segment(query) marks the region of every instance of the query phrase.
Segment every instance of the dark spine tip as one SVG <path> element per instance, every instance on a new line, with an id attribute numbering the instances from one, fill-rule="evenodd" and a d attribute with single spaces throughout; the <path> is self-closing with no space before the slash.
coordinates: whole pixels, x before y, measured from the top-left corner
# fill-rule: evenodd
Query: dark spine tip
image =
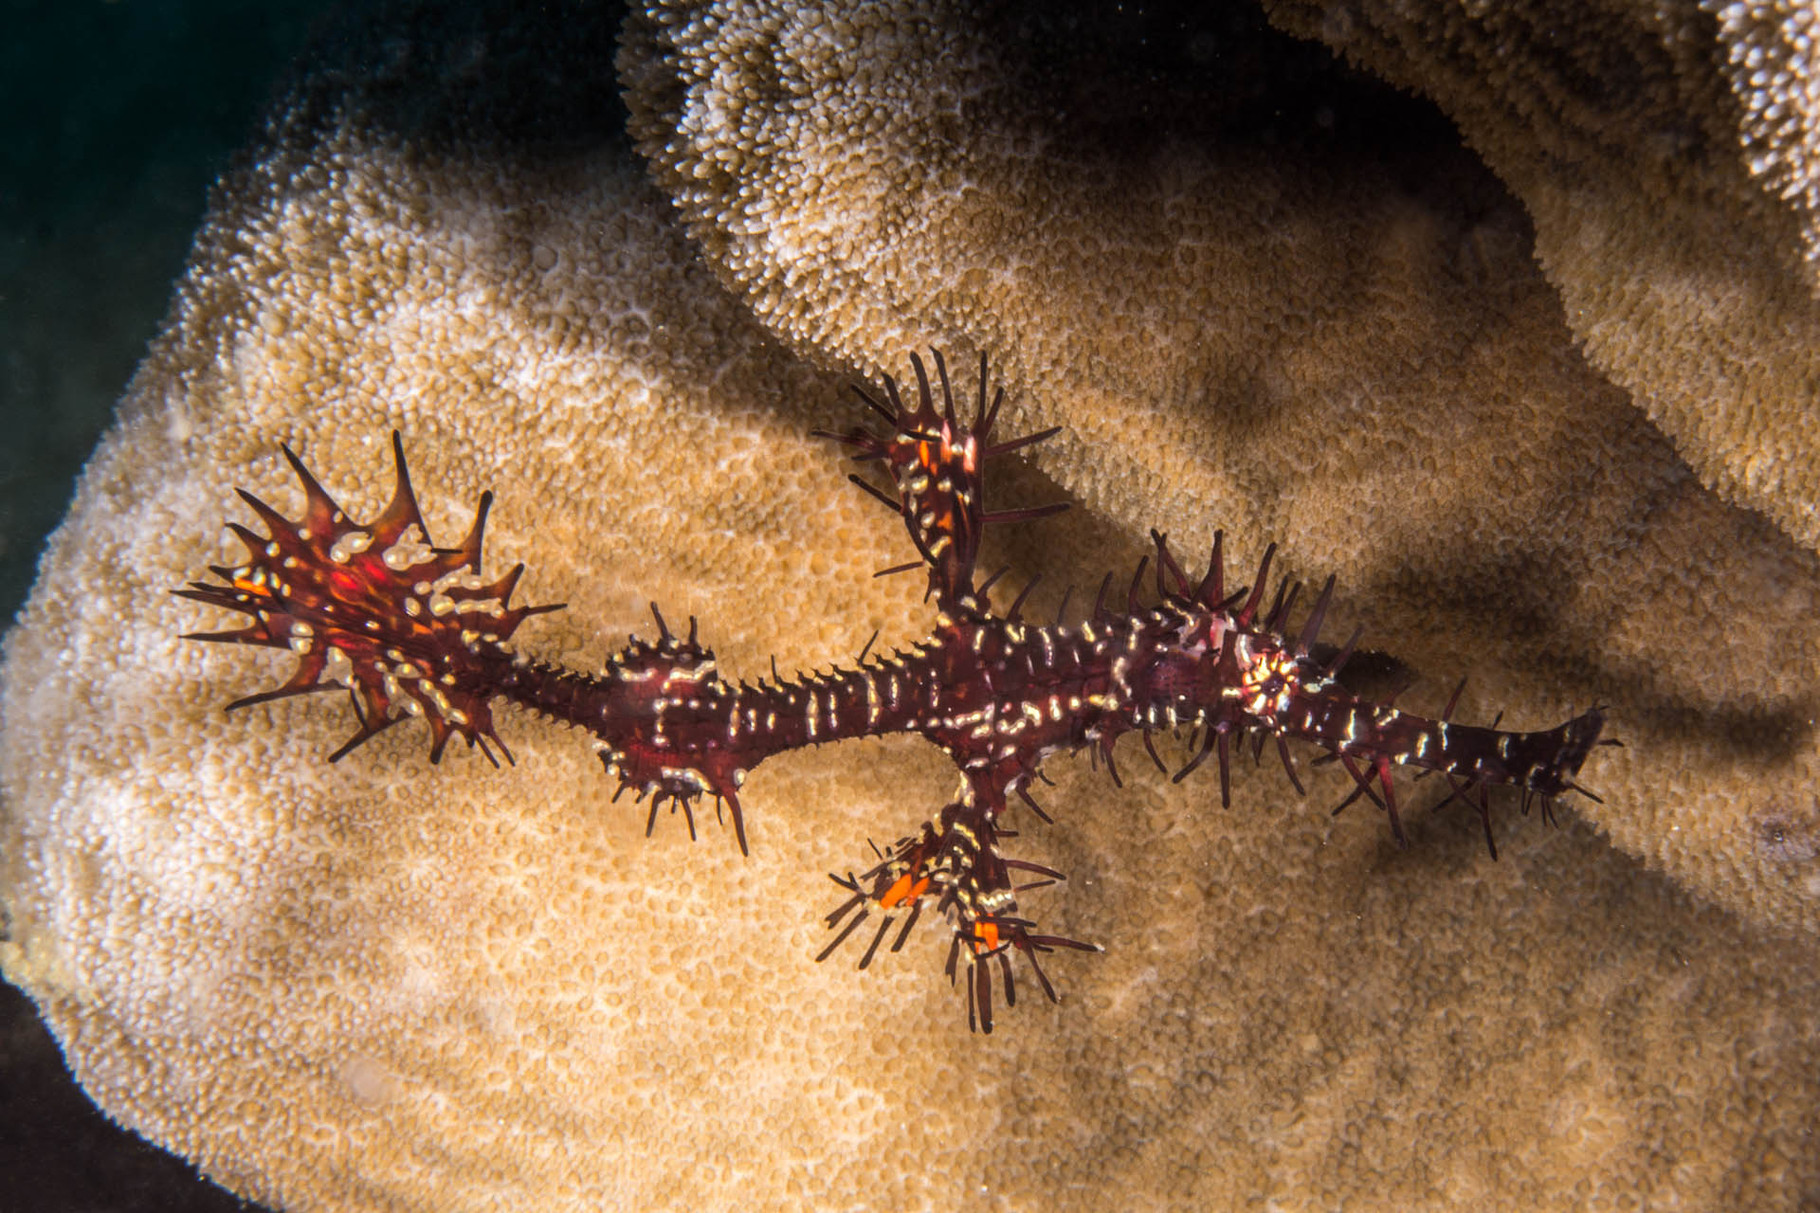
<path id="1" fill-rule="evenodd" d="M 1009 622 L 1015 622 L 1019 620 L 1022 606 L 1030 594 L 1042 580 L 1041 574 L 1037 574 L 1026 585 L 1015 598 L 1008 610 L 1005 617 Z"/>
<path id="2" fill-rule="evenodd" d="M 1030 507 L 986 513 L 981 516 L 981 525 L 996 525 L 1032 521 L 1051 516 L 1071 509 L 1071 502 L 1054 502 L 1042 506 Z"/>
<path id="3" fill-rule="evenodd" d="M 987 403 L 988 379 L 988 360 L 986 352 L 981 350 L 979 362 L 978 391 L 974 428 L 975 435 L 983 441 L 990 430 L 996 409 L 989 413 Z"/>
<path id="4" fill-rule="evenodd" d="M 1138 593 L 1142 583 L 1143 576 L 1149 561 L 1149 555 L 1141 557 L 1135 570 L 1127 594 L 1127 614 L 1136 614 L 1140 608 L 1138 597 Z"/>
<path id="5" fill-rule="evenodd" d="M 850 473 L 847 479 L 883 504 L 894 513 L 903 516 L 903 507 L 901 502 L 895 499 L 859 475 Z"/>
<path id="6" fill-rule="evenodd" d="M 943 415 L 951 427 L 956 424 L 955 404 L 944 356 L 939 349 L 931 347 L 931 354 L 935 364 L 942 391 L 944 404 Z"/>
<path id="7" fill-rule="evenodd" d="M 1216 530 L 1212 546 L 1208 569 L 1195 595 L 1196 600 L 1209 609 L 1215 609 L 1224 598 L 1223 577 L 1223 532 Z"/>
<path id="8" fill-rule="evenodd" d="M 1237 614 L 1236 618 L 1240 626 L 1248 626 L 1254 619 L 1266 588 L 1270 566 L 1277 546 L 1272 542 L 1267 547 L 1244 605 Z"/>
<path id="9" fill-rule="evenodd" d="M 1296 771 L 1288 748 L 1287 740 L 1279 733 L 1276 739 L 1277 747 L 1285 772 L 1299 796 L 1306 796 L 1306 790 L 1300 780 Z"/>
<path id="10" fill-rule="evenodd" d="M 854 931 L 857 927 L 869 917 L 870 910 L 862 907 L 860 912 L 848 921 L 845 925 L 814 959 L 817 964 L 825 961 Z"/>
<path id="11" fill-rule="evenodd" d="M 1112 574 L 1109 570 L 1104 576 L 1097 592 L 1093 609 L 1088 616 L 1089 620 L 1098 621 L 1104 618 L 1104 601 L 1112 580 Z"/>
<path id="12" fill-rule="evenodd" d="M 903 404 L 901 394 L 896 381 L 890 374 L 884 374 L 883 379 L 886 390 L 887 399 L 892 410 L 892 423 L 900 426 L 909 413 Z"/>
<path id="13" fill-rule="evenodd" d="M 872 962 L 885 936 L 894 920 L 894 916 L 888 913 L 883 918 L 872 940 L 863 953 L 858 963 L 857 968 L 862 971 L 868 968 Z"/>
<path id="14" fill-rule="evenodd" d="M 875 413 L 889 425 L 896 427 L 900 418 L 881 401 L 867 391 L 865 387 L 857 383 L 849 383 L 849 387 L 860 399 L 865 408 Z"/>
<path id="15" fill-rule="evenodd" d="M 1156 570 L 1156 583 L 1159 596 L 1167 598 L 1171 592 L 1166 588 L 1164 579 L 1165 571 L 1176 586 L 1176 596 L 1185 597 L 1191 592 L 1185 573 L 1177 563 L 1167 547 L 1167 536 L 1152 528 L 1151 537 L 1157 549 L 1158 559 Z"/>
<path id="16" fill-rule="evenodd" d="M 1307 654 L 1317 640 L 1332 598 L 1336 581 L 1335 576 L 1329 575 L 1324 584 L 1297 639 L 1295 649 L 1298 656 Z"/>
<path id="17" fill-rule="evenodd" d="M 1467 684 L 1468 678 L 1463 676 L 1449 697 L 1440 715 L 1439 719 L 1443 722 L 1449 721 Z"/>
<path id="18" fill-rule="evenodd" d="M 934 410 L 933 398 L 930 383 L 924 363 L 917 351 L 911 351 L 909 355 L 918 386 L 919 414 L 931 414 Z"/>

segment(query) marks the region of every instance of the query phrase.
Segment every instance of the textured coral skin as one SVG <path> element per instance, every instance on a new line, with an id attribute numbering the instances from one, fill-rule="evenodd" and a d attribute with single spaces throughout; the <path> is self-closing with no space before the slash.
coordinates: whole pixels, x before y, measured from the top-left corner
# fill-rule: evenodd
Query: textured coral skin
<path id="1" fill-rule="evenodd" d="M 298 124 L 222 192 L 172 316 L 83 483 L 0 674 L 0 862 L 6 975 L 36 998 L 87 1088 L 113 1113 L 239 1190 L 291 1209 L 1005 1207 L 1581 1208 L 1643 1200 L 1706 1208 L 1798 1208 L 1814 1200 L 1820 990 L 1813 944 L 1698 892 L 1750 907 L 1812 870 L 1803 746 L 1770 730 L 1812 679 L 1810 573 L 1772 528 L 1715 502 L 1578 357 L 1496 189 L 1479 222 L 1368 175 L 1309 213 L 1310 193 L 1282 194 L 1277 254 L 1207 278 L 1199 311 L 1126 295 L 1105 262 L 1106 291 L 1006 349 L 1019 428 L 1070 420 L 1047 463 L 1083 505 L 981 559 L 1048 577 L 1030 612 L 1138 557 L 1144 526 L 1163 518 L 1185 548 L 1224 526 L 1239 567 L 1275 538 L 1293 571 L 1334 570 L 1348 589 L 1332 617 L 1437 678 L 1404 701 L 1437 705 L 1449 670 L 1474 675 L 1462 713 L 1532 728 L 1605 697 L 1627 746 L 1599 760 L 1614 833 L 1658 864 L 1611 845 L 1587 817 L 1516 827 L 1493 864 L 1469 816 L 1410 811 L 1408 852 L 1370 823 L 1326 816 L 1346 780 L 1329 769 L 1299 802 L 1276 777 L 1236 778 L 1231 811 L 1128 763 L 1126 789 L 1067 765 L 1020 845 L 1072 877 L 1053 927 L 1109 948 L 1071 971 L 1060 1007 L 1020 1005 L 1016 1030 L 970 1038 L 923 965 L 816 966 L 829 871 L 850 863 L 854 831 L 911 828 L 953 779 L 922 747 L 866 742 L 767 762 L 747 860 L 607 804 L 597 763 L 571 738 L 501 714 L 520 766 L 502 771 L 457 752 L 428 780 L 419 741 L 395 730 L 331 767 L 346 721 L 310 702 L 219 711 L 247 687 L 248 653 L 178 642 L 197 610 L 167 590 L 239 546 L 215 530 L 234 486 L 283 483 L 277 442 L 293 442 L 332 485 L 365 485 L 402 428 L 436 534 L 459 535 L 482 488 L 501 490 L 490 541 L 529 565 L 526 599 L 571 604 L 520 629 L 525 644 L 577 664 L 599 659 L 657 598 L 684 613 L 726 603 L 709 638 L 729 671 L 756 677 L 773 651 L 821 664 L 917 635 L 926 617 L 917 587 L 867 574 L 904 558 L 902 532 L 845 482 L 838 453 L 807 437 L 852 372 L 834 345 L 812 367 L 780 345 L 682 237 L 669 201 L 609 138 L 534 156 L 508 139 L 449 140 L 507 99 L 540 98 L 570 134 L 611 50 L 571 13 L 494 35 L 490 72 L 433 85 L 384 73 L 468 62 L 448 47 L 371 68 L 408 111 Z M 1037 374 L 1074 342 L 1105 360 L 1133 341 L 1162 375 L 1222 333 L 1212 313 L 1258 345 L 1255 361 L 1147 398 L 1151 379 Z M 938 291 L 833 313 L 878 353 L 946 340 Z M 1329 301 L 1317 327 L 1271 305 L 1280 276 Z M 1672 814 L 1757 824 L 1687 846 Z M 1057 484 L 1025 468 L 1006 498 L 1051 501 Z M 1659 637 L 1652 601 L 1673 596 L 1683 630 Z M 367 517 L 385 502 L 350 491 L 343 504 Z M 331 97 L 360 72 L 318 76 Z"/>
<path id="2" fill-rule="evenodd" d="M 778 17 L 763 5 L 663 6 L 629 28 L 621 66 L 640 146 L 713 265 L 762 321 L 795 346 L 865 362 L 883 348 L 974 342 L 1000 351 L 1017 425 L 1068 427 L 1033 458 L 1127 531 L 1198 515 L 1218 518 L 1229 533 L 1275 538 L 1299 577 L 1332 572 L 1369 602 L 1368 635 L 1430 678 L 1470 673 L 1481 706 L 1544 719 L 1571 703 L 1622 701 L 1626 754 L 1600 782 L 1616 794 L 1582 811 L 1621 847 L 1734 911 L 1786 930 L 1820 930 L 1820 757 L 1811 720 L 1820 673 L 1820 559 L 1705 489 L 1657 428 L 1577 352 L 1558 297 L 1535 269 L 1526 217 L 1444 129 L 1426 136 L 1421 114 L 1389 107 L 1379 120 L 1410 138 L 1384 148 L 1370 119 L 1387 103 L 1310 83 L 1306 124 L 1231 129 L 1254 108 L 1224 67 L 1165 86 L 1019 8 L 990 21 L 909 0 L 843 17 L 815 9 Z M 1753 344 L 1753 365 L 1813 356 L 1794 311 L 1788 340 Z M 1213 22 L 1214 49 L 1242 63 L 1230 30 Z M 1798 392 L 1765 393 L 1762 408 L 1801 408 Z M 1112 80 L 1093 91 L 1074 83 L 1088 71 Z M 877 45 L 898 49 L 893 67 L 874 60 Z"/>
<path id="3" fill-rule="evenodd" d="M 1344 7 L 1296 0 L 1267 0 L 1271 20 L 1435 101 L 1524 205 L 1536 228 L 1535 252 L 1586 355 L 1672 438 L 1682 456 L 1720 496 L 1758 510 L 1811 550 L 1820 544 L 1820 282 L 1820 170 L 1813 7 L 1783 1 L 1499 4 L 1348 2 Z"/>

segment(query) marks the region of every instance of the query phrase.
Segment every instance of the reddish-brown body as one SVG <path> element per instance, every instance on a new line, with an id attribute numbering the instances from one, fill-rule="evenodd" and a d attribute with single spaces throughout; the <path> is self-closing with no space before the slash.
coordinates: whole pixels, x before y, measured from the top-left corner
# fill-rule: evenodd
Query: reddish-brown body
<path id="1" fill-rule="evenodd" d="M 859 963 L 869 965 L 900 911 L 909 913 L 891 946 L 897 950 L 927 904 L 955 921 L 948 973 L 966 956 L 970 1022 L 991 1031 L 995 967 L 1008 1002 L 1016 997 L 1009 952 L 1024 954 L 1050 998 L 1055 995 L 1036 958 L 1047 950 L 1092 946 L 1035 932 L 1018 910 L 1017 894 L 1061 875 L 1001 854 L 1001 823 L 1013 795 L 1041 814 L 1029 790 L 1049 754 L 1091 746 L 1116 780 L 1115 741 L 1134 730 L 1157 765 L 1152 732 L 1188 730 L 1193 754 L 1176 779 L 1217 754 L 1224 800 L 1234 741 L 1273 739 L 1291 779 L 1301 788 L 1287 740 L 1313 742 L 1346 766 L 1361 794 L 1383 807 L 1401 841 L 1391 767 L 1441 772 L 1459 796 L 1475 790 L 1490 844 L 1488 786 L 1509 783 L 1548 803 L 1568 790 L 1603 726 L 1596 708 L 1548 732 L 1516 733 L 1453 724 L 1419 717 L 1353 696 L 1334 680 L 1353 645 L 1317 656 L 1314 644 L 1333 589 L 1330 578 L 1295 638 L 1283 632 L 1296 595 L 1292 590 L 1261 611 L 1271 554 L 1249 587 L 1226 597 L 1218 536 L 1205 577 L 1192 585 L 1157 534 L 1156 605 L 1139 605 L 1142 564 L 1120 612 L 1100 602 L 1077 625 L 1036 626 L 1020 619 L 1021 597 L 1000 615 L 973 573 L 983 527 L 1042 516 L 1056 507 L 990 515 L 982 503 L 986 462 L 1049 433 L 989 446 L 998 398 L 988 408 L 983 358 L 975 422 L 959 424 L 945 366 L 937 354 L 942 410 L 918 358 L 918 407 L 907 408 L 888 379 L 889 405 L 861 393 L 892 432 L 832 435 L 892 474 L 896 496 L 854 478 L 905 520 L 938 610 L 931 637 L 907 650 L 798 680 L 727 682 L 695 632 L 678 639 L 657 614 L 658 641 L 632 640 L 597 676 L 529 660 L 509 645 L 519 624 L 544 608 L 509 604 L 523 566 L 489 583 L 479 576 L 487 495 L 468 538 L 457 549 L 430 548 L 396 441 L 398 487 L 384 513 L 368 526 L 352 522 L 287 449 L 307 493 L 305 516 L 292 522 L 243 492 L 271 532 L 266 537 L 236 526 L 250 560 L 179 593 L 254 617 L 246 628 L 196 637 L 293 649 L 300 663 L 285 685 L 230 707 L 345 684 L 361 725 L 335 758 L 407 715 L 428 721 L 434 759 L 456 734 L 493 756 L 492 700 L 504 698 L 593 733 L 607 771 L 651 803 L 648 829 L 666 800 L 682 810 L 694 835 L 693 803 L 705 794 L 729 805 L 740 849 L 747 848 L 739 791 L 749 773 L 773 754 L 859 736 L 914 732 L 946 750 L 962 775 L 956 798 L 863 875 L 836 879 L 852 896 L 828 918 L 839 929 L 824 958 L 876 910 L 883 917 Z"/>

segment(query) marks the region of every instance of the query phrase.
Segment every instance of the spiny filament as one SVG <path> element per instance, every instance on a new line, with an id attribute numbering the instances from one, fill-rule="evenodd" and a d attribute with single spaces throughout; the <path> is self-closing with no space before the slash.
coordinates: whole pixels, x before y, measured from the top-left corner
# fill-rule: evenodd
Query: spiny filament
<path id="1" fill-rule="evenodd" d="M 1066 506 L 988 511 L 984 495 L 987 463 L 1058 432 L 992 441 L 1004 391 L 992 395 L 983 355 L 973 420 L 960 422 L 944 357 L 933 353 L 941 403 L 921 358 L 913 353 L 914 404 L 886 376 L 883 395 L 855 389 L 886 429 L 826 434 L 890 476 L 889 487 L 852 479 L 902 518 L 918 559 L 879 575 L 924 568 L 937 611 L 932 634 L 908 649 L 874 657 L 870 639 L 854 667 L 750 683 L 725 681 L 692 616 L 685 639 L 674 635 L 654 603 L 655 643 L 632 636 L 597 675 L 527 658 L 509 645 L 523 619 L 557 606 L 512 606 L 523 565 L 490 582 L 480 576 L 487 494 L 466 539 L 454 549 L 432 546 L 413 493 L 397 434 L 392 502 L 370 525 L 350 520 L 287 447 L 283 453 L 304 484 L 305 512 L 295 522 L 243 491 L 269 535 L 232 525 L 248 556 L 178 594 L 253 618 L 247 627 L 189 638 L 291 649 L 299 664 L 281 687 L 236 701 L 229 709 L 338 686 L 347 687 L 359 727 L 331 761 L 409 715 L 427 722 L 434 761 L 452 737 L 512 759 L 493 726 L 492 701 L 502 698 L 591 733 L 606 772 L 648 805 L 647 834 L 667 804 L 696 836 L 695 805 L 705 795 L 727 810 L 742 853 L 749 847 L 738 789 L 765 758 L 812 744 L 909 731 L 948 753 L 960 775 L 956 797 L 861 873 L 833 876 L 847 897 L 825 920 L 834 933 L 818 962 L 855 937 L 866 940 L 857 964 L 867 969 L 883 947 L 899 951 L 926 910 L 949 922 L 947 974 L 965 986 L 970 1028 L 992 1032 L 995 1000 L 1016 1004 L 1015 955 L 1052 1002 L 1058 996 L 1039 958 L 1059 950 L 1099 951 L 1098 946 L 1042 931 L 1020 908 L 1020 896 L 1064 879 L 1059 871 L 1003 853 L 1011 796 L 1048 822 L 1031 791 L 1050 755 L 1086 749 L 1117 783 L 1116 741 L 1135 731 L 1149 759 L 1167 771 L 1152 734 L 1187 732 L 1189 755 L 1172 777 L 1179 782 L 1214 757 L 1223 805 L 1230 803 L 1231 752 L 1249 741 L 1256 757 L 1271 741 L 1297 793 L 1304 791 L 1289 742 L 1313 743 L 1350 775 L 1354 788 L 1335 813 L 1364 798 L 1383 812 L 1398 843 L 1406 844 L 1392 770 L 1400 765 L 1444 776 L 1452 799 L 1476 805 L 1494 859 L 1489 788 L 1510 784 L 1551 819 L 1554 801 L 1581 788 L 1576 775 L 1603 730 L 1599 707 L 1546 731 L 1523 733 L 1453 723 L 1459 690 L 1435 720 L 1352 694 L 1338 681 L 1359 634 L 1336 650 L 1318 643 L 1335 585 L 1330 576 L 1294 636 L 1287 630 L 1300 588 L 1283 578 L 1266 608 L 1273 544 L 1249 584 L 1227 591 L 1221 534 L 1216 533 L 1204 575 L 1191 580 L 1162 535 L 1153 531 L 1155 602 L 1143 602 L 1146 557 L 1118 606 L 1108 605 L 1109 574 L 1088 617 L 1075 626 L 1029 624 L 1021 615 L 1033 581 L 1000 613 L 990 599 L 999 574 L 974 582 L 983 529 L 1042 517 Z"/>

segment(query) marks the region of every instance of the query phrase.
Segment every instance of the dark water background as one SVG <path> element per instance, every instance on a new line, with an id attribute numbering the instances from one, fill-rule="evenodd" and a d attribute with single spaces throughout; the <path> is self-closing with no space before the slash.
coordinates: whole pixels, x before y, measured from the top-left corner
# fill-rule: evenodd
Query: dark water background
<path id="1" fill-rule="evenodd" d="M 60 521 L 79 471 L 164 313 L 212 184 L 236 151 L 249 143 L 290 64 L 331 4 L 322 0 L 0 0 L 0 256 L 0 619 L 9 622 L 29 590 L 43 538 Z M 24 995 L 0 982 L 0 1211 L 7 1213 L 121 1213 L 253 1209 L 197 1177 L 194 1169 L 110 1123 L 71 1082 L 59 1052 Z"/>

